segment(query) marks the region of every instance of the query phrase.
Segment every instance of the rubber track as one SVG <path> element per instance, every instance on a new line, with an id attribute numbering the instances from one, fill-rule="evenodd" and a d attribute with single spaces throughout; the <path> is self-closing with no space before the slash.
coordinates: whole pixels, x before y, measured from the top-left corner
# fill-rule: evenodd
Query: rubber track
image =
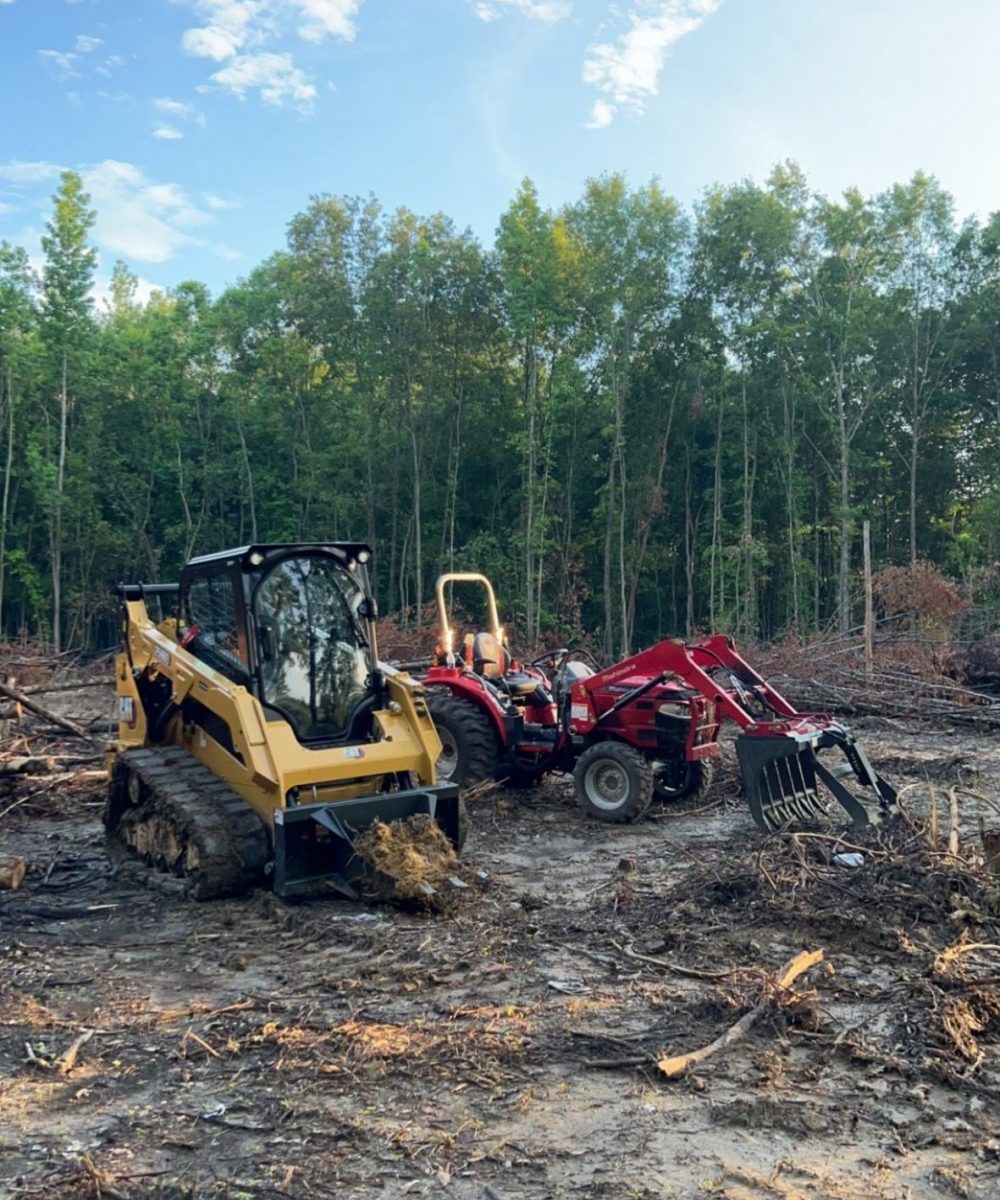
<path id="1" fill-rule="evenodd" d="M 141 809 L 168 820 L 180 846 L 194 846 L 199 854 L 197 870 L 183 873 L 186 893 L 198 900 L 241 894 L 259 884 L 271 853 L 268 835 L 263 822 L 250 806 L 182 747 L 134 750 L 123 753 L 115 770 L 117 786 L 126 786 L 126 771 L 138 775 L 150 792 Z M 119 828 L 136 810 L 127 805 L 118 824 Z M 108 828 L 109 835 L 116 836 L 119 830 Z"/>

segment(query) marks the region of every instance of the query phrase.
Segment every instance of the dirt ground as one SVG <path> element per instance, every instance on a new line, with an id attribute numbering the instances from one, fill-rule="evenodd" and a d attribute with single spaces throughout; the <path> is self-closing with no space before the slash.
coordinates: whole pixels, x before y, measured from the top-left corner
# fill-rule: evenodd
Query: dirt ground
<path id="1" fill-rule="evenodd" d="M 467 856 L 490 880 L 442 916 L 328 897 L 283 904 L 269 894 L 198 904 L 144 884 L 132 868 L 114 869 L 102 842 L 100 792 L 55 789 L 0 815 L 0 853 L 26 856 L 30 872 L 20 891 L 0 893 L 0 1197 L 141 1197 L 414 1197 L 486 1200 L 726 1197 L 732 1199 L 994 1197 L 1000 1194 L 1000 881 L 948 857 L 949 788 L 962 783 L 986 799 L 960 795 L 961 850 L 978 844 L 978 820 L 999 825 L 1000 745 L 985 749 L 967 733 L 871 722 L 863 741 L 920 816 L 936 815 L 938 835 L 909 828 L 862 842 L 863 866 L 839 866 L 822 840 L 762 838 L 739 799 L 729 759 L 706 810 L 659 809 L 635 827 L 602 827 L 583 819 L 564 780 L 522 793 L 501 790 L 475 803 Z M 656 1060 L 709 1043 L 760 1003 L 762 1014 L 746 1037 L 677 1079 L 666 1079 Z M 825 960 L 795 983 L 796 998 L 777 995 L 768 980 L 801 950 L 823 949 Z"/>

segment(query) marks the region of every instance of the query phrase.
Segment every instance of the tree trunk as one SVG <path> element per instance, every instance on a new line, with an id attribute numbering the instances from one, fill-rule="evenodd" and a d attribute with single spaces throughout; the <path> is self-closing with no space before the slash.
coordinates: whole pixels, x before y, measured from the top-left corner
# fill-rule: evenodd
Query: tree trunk
<path id="1" fill-rule="evenodd" d="M 743 499 L 741 521 L 741 557 L 744 569 L 744 592 L 742 608 L 738 608 L 740 631 L 745 638 L 752 638 L 757 634 L 758 616 L 754 555 L 753 520 L 753 506 L 757 465 L 755 445 L 751 451 L 751 432 L 748 405 L 745 370 L 741 370 L 741 401 L 743 417 Z"/>
<path id="2" fill-rule="evenodd" d="M 690 446 L 686 447 L 685 464 L 685 572 L 686 593 L 685 614 L 685 637 L 691 637 L 694 627 L 694 531 L 692 522 L 691 499 L 691 463 Z"/>
<path id="3" fill-rule="evenodd" d="M 613 644 L 612 558 L 612 551 L 614 524 L 614 493 L 616 473 L 616 462 L 617 446 L 615 442 L 612 446 L 609 458 L 606 500 L 603 570 L 604 628 L 603 652 L 606 660 L 611 661 L 614 653 Z"/>
<path id="4" fill-rule="evenodd" d="M 841 633 L 846 634 L 850 627 L 850 480 L 849 468 L 850 440 L 847 429 L 846 402 L 842 380 L 835 378 L 835 405 L 838 429 L 839 469 L 839 530 L 840 536 L 838 582 L 838 626 Z"/>
<path id="5" fill-rule="evenodd" d="M 68 366 L 68 350 L 64 347 L 62 355 L 60 403 L 60 434 L 58 460 L 56 505 L 53 522 L 52 575 L 53 592 L 52 603 L 52 638 L 54 654 L 61 653 L 61 618 L 62 528 L 62 515 L 67 444 L 68 404 L 67 388 Z"/>
<path id="6" fill-rule="evenodd" d="M 795 437 L 794 432 L 796 415 L 794 398 L 790 403 L 787 390 L 783 389 L 782 395 L 785 432 L 785 484 L 789 564 L 792 605 L 792 625 L 797 632 L 800 625 L 798 563 L 798 546 L 796 530 L 798 525 L 794 482 L 795 460 Z"/>
<path id="7" fill-rule="evenodd" d="M 719 555 L 722 518 L 722 474 L 721 467 L 723 420 L 723 401 L 720 387 L 718 405 L 714 467 L 712 535 L 710 549 L 710 631 L 715 632 L 718 627 L 718 617 L 724 604 L 724 591 L 720 571 L 718 579 L 719 585 L 717 593 L 717 562 Z"/>
<path id="8" fill-rule="evenodd" d="M 414 605 L 416 631 L 420 631 L 422 627 L 423 577 L 422 544 L 422 488 L 419 440 L 413 403 L 412 384 L 408 377 L 406 407 L 408 418 L 411 452 L 411 465 L 413 476 L 413 540 L 415 600 Z"/>
<path id="9" fill-rule="evenodd" d="M 258 531 L 255 498 L 254 480 L 252 467 L 244 430 L 242 420 L 238 415 L 236 425 L 246 472 L 247 480 L 251 522 L 251 539 L 254 544 L 258 541 Z"/>
<path id="10" fill-rule="evenodd" d="M 10 486 L 12 471 L 14 436 L 14 403 L 12 375 L 9 365 L 6 374 L 7 396 L 6 424 L 7 428 L 7 444 L 2 504 L 0 504 L 0 639 L 4 634 L 4 611 L 6 547 L 9 508 Z M 2 378 L 0 378 L 0 387 L 2 387 Z"/>
<path id="11" fill-rule="evenodd" d="M 524 395 L 528 421 L 525 472 L 526 501 L 525 524 L 525 590 L 527 634 L 530 639 L 535 623 L 534 600 L 534 523 L 536 456 L 537 358 L 534 345 L 529 342 L 525 346 L 525 366 Z"/>
<path id="12" fill-rule="evenodd" d="M 911 428 L 911 447 L 909 479 L 909 522 L 910 544 L 910 565 L 915 565 L 917 561 L 917 522 L 916 517 L 917 501 L 918 455 L 920 434 L 919 421 L 915 412 Z"/>
<path id="13" fill-rule="evenodd" d="M 628 624 L 630 632 L 634 630 L 638 586 L 644 565 L 652 530 L 662 509 L 662 499 L 663 481 L 668 458 L 673 419 L 680 385 L 678 381 L 672 392 L 667 417 L 666 426 L 658 443 L 655 482 L 649 489 L 642 520 L 638 547 L 628 597 Z M 688 472 L 690 466 L 688 454 Z"/>

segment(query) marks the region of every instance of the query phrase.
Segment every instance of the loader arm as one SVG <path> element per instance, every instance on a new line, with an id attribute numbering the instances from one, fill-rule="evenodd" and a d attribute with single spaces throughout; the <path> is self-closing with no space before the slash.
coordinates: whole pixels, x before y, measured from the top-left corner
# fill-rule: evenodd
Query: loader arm
<path id="1" fill-rule="evenodd" d="M 717 718 L 727 718 L 740 728 L 736 746 L 744 787 L 755 822 L 770 832 L 793 823 L 825 819 L 830 799 L 845 809 L 855 829 L 870 823 L 873 818 L 863 802 L 843 782 L 849 775 L 879 803 L 879 820 L 897 807 L 897 791 L 877 772 L 851 732 L 829 715 L 799 712 L 740 656 L 731 637 L 717 635 L 690 645 L 678 639 L 667 639 L 601 672 L 573 684 L 570 728 L 575 735 L 585 737 L 610 713 L 627 704 L 634 696 L 626 695 L 610 710 L 599 712 L 593 698 L 599 690 L 618 681 L 631 681 L 636 697 L 646 688 L 635 679 L 671 676 L 709 701 Z M 844 760 L 831 766 L 819 758 L 820 751 L 840 751 Z M 711 673 L 719 668 L 730 675 L 731 686 L 724 686 Z M 751 704 L 762 709 L 763 717 L 749 710 Z"/>

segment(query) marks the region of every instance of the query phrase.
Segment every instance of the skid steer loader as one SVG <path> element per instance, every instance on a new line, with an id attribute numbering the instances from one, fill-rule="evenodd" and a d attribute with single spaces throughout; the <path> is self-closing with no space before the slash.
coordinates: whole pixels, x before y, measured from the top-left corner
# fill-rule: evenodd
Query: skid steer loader
<path id="1" fill-rule="evenodd" d="M 238 893 L 269 878 L 278 896 L 292 896 L 327 882 L 350 893 L 368 870 L 355 851 L 355 839 L 377 820 L 387 823 L 426 813 L 458 850 L 464 838 L 464 816 L 456 784 L 434 779 L 440 746 L 421 684 L 377 660 L 374 623 L 377 614 L 365 567 L 372 550 L 363 543 L 250 545 L 190 560 L 176 584 L 120 584 L 123 644 L 115 662 L 119 734 L 108 750 L 109 788 L 104 819 L 111 840 L 152 867 L 181 878 L 186 892 L 198 899 Z M 155 624 L 146 606 L 165 599 L 166 618 Z"/>

